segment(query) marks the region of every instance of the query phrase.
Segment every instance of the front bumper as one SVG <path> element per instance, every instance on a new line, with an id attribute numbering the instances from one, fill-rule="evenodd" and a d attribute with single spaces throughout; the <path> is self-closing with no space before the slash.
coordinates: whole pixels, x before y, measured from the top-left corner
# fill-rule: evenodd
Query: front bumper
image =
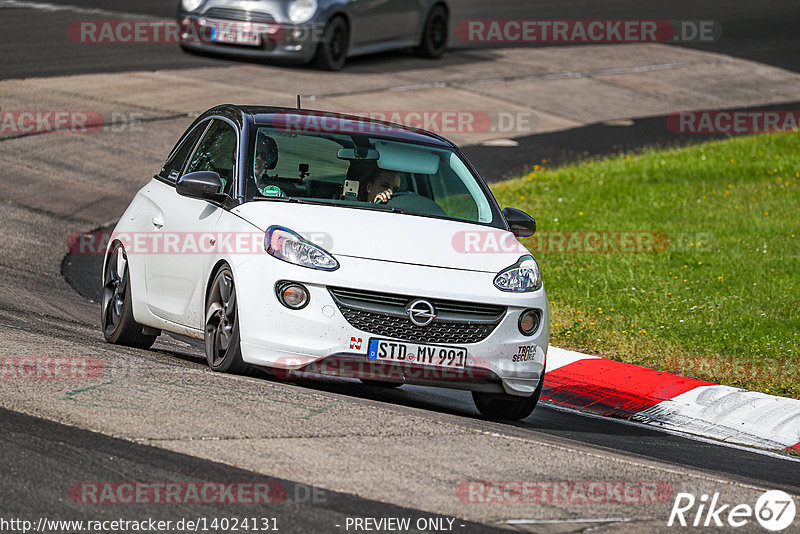
<path id="1" fill-rule="evenodd" d="M 494 274 L 489 273 L 402 264 L 342 256 L 338 256 L 341 268 L 332 272 L 310 270 L 267 257 L 252 258 L 237 266 L 234 271 L 238 292 L 243 361 L 275 370 L 312 372 L 337 376 L 345 363 L 348 377 L 393 380 L 416 384 L 433 385 L 478 391 L 504 391 L 511 395 L 528 396 L 534 392 L 544 371 L 549 337 L 549 311 L 545 290 L 521 294 L 499 292 L 493 285 Z M 503 305 L 507 308 L 505 315 L 495 329 L 481 341 L 461 344 L 438 344 L 467 348 L 467 369 L 459 375 L 452 370 L 405 364 L 383 364 L 366 359 L 370 338 L 388 338 L 355 327 L 347 321 L 328 290 L 328 286 L 350 287 L 396 294 Z M 289 310 L 279 303 L 275 293 L 275 283 L 280 280 L 289 280 L 303 284 L 311 294 L 309 304 L 301 310 Z M 519 314 L 530 308 L 542 310 L 539 329 L 531 337 L 520 334 L 518 327 Z M 417 342 L 412 339 L 398 339 L 402 341 Z M 364 273 L 380 273 L 369 277 Z"/>
<path id="2" fill-rule="evenodd" d="M 261 42 L 257 45 L 220 43 L 212 40 L 209 34 L 209 27 L 227 25 L 231 26 L 248 25 L 245 21 L 207 19 L 201 16 L 191 15 L 180 18 L 180 45 L 186 49 L 206 53 L 255 59 L 269 59 L 289 63 L 309 63 L 314 57 L 319 39 L 316 27 L 312 24 L 297 25 L 282 23 L 253 23 L 254 32 L 259 34 Z"/>

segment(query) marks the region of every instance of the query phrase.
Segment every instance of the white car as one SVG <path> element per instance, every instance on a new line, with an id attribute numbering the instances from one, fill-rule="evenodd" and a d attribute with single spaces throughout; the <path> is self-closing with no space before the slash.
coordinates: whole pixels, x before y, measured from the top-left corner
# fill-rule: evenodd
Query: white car
<path id="1" fill-rule="evenodd" d="M 182 136 L 158 174 L 139 191 L 119 221 L 108 243 L 103 272 L 102 325 L 108 342 L 146 348 L 164 331 L 205 339 L 207 362 L 216 371 L 240 373 L 259 367 L 289 377 L 335 375 L 357 378 L 374 385 L 421 384 L 470 390 L 480 413 L 492 419 L 523 419 L 535 409 L 542 387 L 549 334 L 548 302 L 535 259 L 516 238 L 534 234 L 535 220 L 517 209 L 500 209 L 487 186 L 458 148 L 438 135 L 387 123 L 331 113 L 280 108 L 223 105 L 203 113 Z"/>

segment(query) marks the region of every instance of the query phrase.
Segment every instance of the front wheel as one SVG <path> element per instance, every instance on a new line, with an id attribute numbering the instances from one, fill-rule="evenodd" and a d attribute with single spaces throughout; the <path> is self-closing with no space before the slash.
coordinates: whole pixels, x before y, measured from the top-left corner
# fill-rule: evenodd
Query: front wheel
<path id="1" fill-rule="evenodd" d="M 533 394 L 528 397 L 521 397 L 504 394 L 473 392 L 473 400 L 479 412 L 486 418 L 496 420 L 521 420 L 527 418 L 534 410 L 538 403 L 543 386 L 544 378 L 544 373 L 542 373 L 539 383 Z"/>
<path id="2" fill-rule="evenodd" d="M 342 70 L 346 60 L 349 43 L 349 31 L 345 19 L 338 17 L 330 21 L 326 27 L 323 36 L 322 42 L 319 43 L 313 63 L 315 67 L 325 70 L 334 71 Z"/>
<path id="3" fill-rule="evenodd" d="M 129 277 L 128 260 L 123 246 L 119 243 L 115 243 L 107 259 L 103 276 L 102 305 L 102 320 L 104 338 L 110 343 L 146 349 L 152 346 L 158 336 L 145 333 L 145 328 L 134 320 L 132 308 L 132 297 Z"/>
<path id="4" fill-rule="evenodd" d="M 243 361 L 241 350 L 235 286 L 232 272 L 227 266 L 220 269 L 215 276 L 208 295 L 206 309 L 205 333 L 204 338 L 206 355 L 209 366 L 215 371 L 238 374 L 247 374 L 252 368 Z"/>

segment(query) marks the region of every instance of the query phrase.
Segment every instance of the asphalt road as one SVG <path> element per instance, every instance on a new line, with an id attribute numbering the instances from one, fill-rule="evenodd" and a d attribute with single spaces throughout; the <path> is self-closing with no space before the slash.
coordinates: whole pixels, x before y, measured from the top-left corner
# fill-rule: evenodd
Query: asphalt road
<path id="1" fill-rule="evenodd" d="M 646 147 L 677 147 L 717 139 L 727 138 L 730 134 L 694 134 L 689 136 L 669 131 L 664 126 L 668 116 L 655 116 L 624 121 L 609 121 L 560 131 L 516 137 L 514 146 L 485 146 L 480 144 L 463 147 L 464 152 L 488 182 L 494 182 L 523 174 L 529 171 L 531 164 L 531 155 L 535 154 L 538 161 L 548 161 L 547 166 L 557 166 L 568 163 L 627 152 L 640 150 Z M 753 110 L 800 110 L 800 101 L 773 105 L 756 106 Z M 750 108 L 736 108 L 743 110 Z"/>
<path id="2" fill-rule="evenodd" d="M 174 16 L 176 2 L 153 0 L 138 1 L 110 0 L 55 0 L 40 3 L 48 7 L 40 9 L 22 9 L 14 7 L 17 0 L 4 0 L 0 5 L 0 79 L 98 72 L 113 72 L 226 65 L 237 63 L 229 60 L 196 56 L 184 53 L 175 44 L 120 44 L 108 46 L 70 41 L 67 37 L 69 24 L 83 20 L 125 20 L 136 17 L 147 19 L 168 19 Z M 560 2 L 509 0 L 487 4 L 479 0 L 453 0 L 451 4 L 453 22 L 468 19 L 626 19 L 713 20 L 722 27 L 722 37 L 714 42 L 684 44 L 690 47 L 744 58 L 800 72 L 800 16 L 793 0 L 764 0 L 755 5 L 749 0 L 715 0 L 702 3 L 686 0 L 665 3 L 654 0 L 612 2 L 607 0 L 588 4 L 579 0 Z M 349 68 L 389 69 L 402 52 L 354 59 Z M 451 46 L 457 48 L 465 46 L 451 35 Z M 54 11 L 52 5 L 75 8 Z"/>
<path id="3" fill-rule="evenodd" d="M 523 517 L 531 522 L 512 524 L 518 531 L 567 532 L 589 529 L 636 532 L 664 530 L 672 499 L 653 505 L 541 503 L 523 507 L 510 504 L 477 505 L 456 499 L 454 488 L 463 480 L 586 480 L 663 481 L 676 491 L 722 494 L 730 502 L 752 502 L 764 489 L 781 489 L 800 495 L 800 461 L 694 440 L 637 426 L 542 406 L 527 420 L 514 424 L 485 421 L 478 416 L 467 393 L 406 386 L 394 391 L 353 383 L 323 382 L 284 383 L 264 377 L 242 378 L 210 373 L 194 343 L 164 335 L 151 352 L 126 349 L 105 344 L 98 328 L 98 305 L 88 300 L 97 284 L 98 256 L 62 258 L 66 236 L 115 219 L 142 181 L 138 166 L 152 165 L 185 124 L 166 118 L 141 132 L 84 139 L 41 136 L 4 140 L 0 152 L 5 167 L 0 176 L 0 227 L 3 239 L 0 262 L 0 356 L 90 357 L 102 364 L 102 379 L 88 382 L 2 380 L 2 444 L 0 516 L 61 519 L 214 517 L 251 515 L 251 509 L 234 506 L 94 506 L 73 502 L 68 490 L 81 481 L 214 481 L 275 482 L 292 489 L 313 487 L 325 492 L 327 500 L 291 502 L 257 511 L 278 518 L 281 531 L 344 531 L 335 525 L 350 517 L 457 517 L 460 531 L 484 531 Z M 99 47 L 65 41 L 66 28 L 75 20 L 110 18 L 87 8 L 119 11 L 136 15 L 170 17 L 173 2 L 54 1 L 79 8 L 61 10 L 0 7 L 0 78 L 228 65 L 232 62 L 183 54 L 176 46 L 134 45 Z M 711 18 L 723 24 L 724 37 L 714 49 L 798 71 L 796 9 L 790 2 L 760 2 L 755 13 L 751 2 L 674 3 L 630 2 L 609 4 L 505 2 L 500 10 L 472 0 L 454 3 L 462 17 L 529 17 L 533 6 L 537 18 Z M 637 146 L 637 140 L 655 138 L 659 131 L 644 119 L 629 127 L 598 125 L 589 129 L 519 139 L 518 152 L 535 147 L 565 159 Z M 352 71 L 375 72 L 391 70 L 396 54 L 353 60 Z M 489 162 L 498 152 L 476 147 L 470 157 Z M 104 154 L 98 162 L 83 154 Z M 64 283 L 63 274 L 83 296 Z"/>
<path id="4" fill-rule="evenodd" d="M 679 466 L 691 466 L 711 472 L 723 473 L 744 480 L 756 480 L 761 483 L 800 489 L 800 462 L 787 462 L 785 458 L 767 456 L 741 448 L 724 447 L 717 444 L 661 432 L 647 427 L 604 418 L 591 417 L 543 402 L 531 417 L 522 422 L 502 424 L 503 431 L 519 437 L 543 434 L 665 462 Z M 491 428 L 480 421 L 468 392 L 417 386 L 406 386 L 396 389 L 362 385 L 359 381 L 330 379 L 325 381 L 301 381 L 302 386 L 347 396 L 356 402 L 367 399 L 399 406 L 419 408 L 432 412 L 433 417 L 440 413 L 472 418 L 471 424 L 479 428 Z M 97 255 L 78 255 L 68 254 L 62 264 L 62 273 L 73 288 L 85 298 L 98 302 L 101 294 L 97 282 L 102 276 L 102 257 Z M 193 363 L 205 364 L 202 342 L 180 336 L 174 336 L 192 347 Z M 265 374 L 260 376 L 261 380 L 276 381 Z M 104 227 L 97 231 L 110 231 L 112 227 Z"/>
<path id="5" fill-rule="evenodd" d="M 257 517 L 255 524 L 282 532 L 298 533 L 335 531 L 345 525 L 348 517 L 400 517 L 410 519 L 412 526 L 420 520 L 446 520 L 441 516 L 261 475 L 226 465 L 102 435 L 0 408 L 0 423 L 4 431 L 0 437 L 4 460 L 0 465 L 4 483 L 0 488 L 0 517 L 31 520 L 35 523 L 41 518 L 57 521 L 113 521 L 122 518 L 128 521 L 172 521 L 173 525 L 182 519 L 204 525 L 211 531 L 232 532 L 233 528 L 213 528 L 211 521 L 222 518 L 248 522 Z M 101 483 L 113 481 L 149 486 L 155 482 L 176 481 L 192 484 L 202 491 L 203 485 L 238 485 L 234 491 L 221 497 L 225 502 L 187 498 L 185 502 L 177 503 L 154 491 L 134 504 L 121 502 L 130 496 L 124 490 L 104 495 L 102 490 L 94 491 Z M 506 530 L 460 520 L 456 523 L 460 532 L 502 532 Z M 239 498 L 238 487 L 249 488 L 266 485 L 265 499 L 259 500 L 252 491 Z M 47 528 L 46 532 L 81 531 L 74 528 Z M 172 527 L 168 531 L 194 530 L 190 528 L 179 529 Z M 426 530 L 413 528 L 409 532 L 422 532 Z"/>

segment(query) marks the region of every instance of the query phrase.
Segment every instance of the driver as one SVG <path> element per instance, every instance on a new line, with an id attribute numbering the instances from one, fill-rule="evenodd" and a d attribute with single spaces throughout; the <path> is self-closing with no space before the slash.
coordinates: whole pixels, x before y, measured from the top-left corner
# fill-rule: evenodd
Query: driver
<path id="1" fill-rule="evenodd" d="M 365 201 L 372 203 L 386 203 L 392 198 L 393 194 L 399 190 L 401 182 L 401 178 L 399 174 L 393 171 L 379 169 L 371 175 L 366 182 L 365 190 L 366 192 Z"/>

